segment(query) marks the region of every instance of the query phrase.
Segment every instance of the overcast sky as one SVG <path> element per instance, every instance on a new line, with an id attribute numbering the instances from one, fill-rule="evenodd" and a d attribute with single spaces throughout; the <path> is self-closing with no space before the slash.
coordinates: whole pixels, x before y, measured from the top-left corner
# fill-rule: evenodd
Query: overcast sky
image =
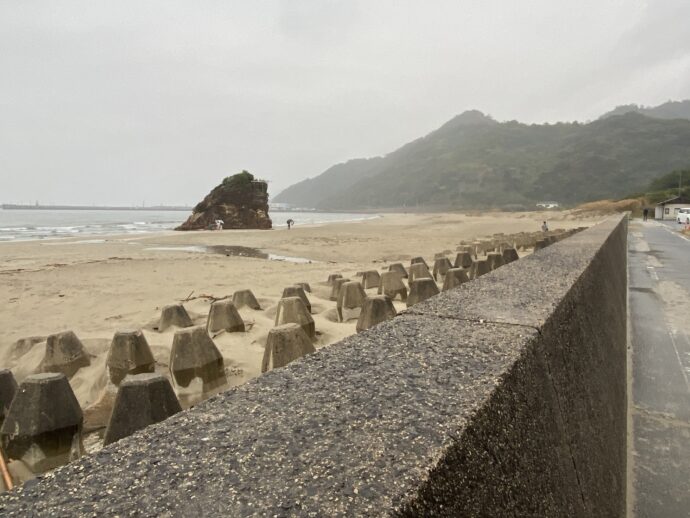
<path id="1" fill-rule="evenodd" d="M 463 110 L 477 108 L 499 120 L 534 122 L 592 119 L 619 104 L 634 102 L 649 105 L 690 97 L 690 0 L 265 0 L 237 1 L 113 0 L 58 1 L 0 0 L 0 202 L 151 204 L 194 204 L 225 176 L 246 169 L 267 180 L 273 193 L 349 158 L 380 155 L 429 132 Z"/>

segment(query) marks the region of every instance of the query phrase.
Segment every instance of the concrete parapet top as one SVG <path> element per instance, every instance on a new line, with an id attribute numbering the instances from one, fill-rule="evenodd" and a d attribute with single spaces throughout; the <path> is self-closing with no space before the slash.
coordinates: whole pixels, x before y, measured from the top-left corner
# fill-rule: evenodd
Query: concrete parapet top
<path id="1" fill-rule="evenodd" d="M 614 217 L 575 235 L 560 243 L 541 250 L 526 257 L 503 266 L 462 286 L 462 290 L 452 290 L 418 304 L 407 311 L 412 313 L 470 320 L 480 320 L 538 327 L 546 320 L 603 246 L 616 226 L 620 223 L 620 218 Z"/>
<path id="2" fill-rule="evenodd" d="M 516 516 L 528 509 L 535 515 L 596 516 L 598 501 L 586 494 L 590 478 L 597 483 L 596 469 L 578 464 L 578 436 L 566 438 L 569 408 L 560 408 L 557 384 L 553 382 L 548 351 L 558 326 L 544 327 L 612 235 L 625 227 L 618 217 L 419 304 L 399 316 L 206 401 L 0 497 L 0 514 L 11 516 L 99 515 L 180 516 L 281 516 L 458 515 L 452 506 L 461 501 L 469 512 L 478 501 L 488 513 L 510 509 Z M 593 404 L 598 416 L 601 405 Z"/>

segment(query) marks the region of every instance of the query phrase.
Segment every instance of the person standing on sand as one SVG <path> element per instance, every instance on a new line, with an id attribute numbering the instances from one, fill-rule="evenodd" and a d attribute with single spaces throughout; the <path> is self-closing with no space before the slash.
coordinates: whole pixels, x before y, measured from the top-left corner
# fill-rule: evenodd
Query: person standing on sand
<path id="1" fill-rule="evenodd" d="M 543 221 L 543 223 L 541 227 L 541 230 L 544 232 L 548 232 L 548 226 L 546 221 Z"/>
<path id="2" fill-rule="evenodd" d="M 218 220 L 215 220 L 216 226 L 216 230 L 221 230 L 223 229 L 224 221 L 220 219 L 216 219 Z"/>
<path id="3" fill-rule="evenodd" d="M 289 230 L 292 228 L 290 227 L 294 225 L 294 220 L 290 219 L 288 219 L 287 222 L 288 230 Z"/>

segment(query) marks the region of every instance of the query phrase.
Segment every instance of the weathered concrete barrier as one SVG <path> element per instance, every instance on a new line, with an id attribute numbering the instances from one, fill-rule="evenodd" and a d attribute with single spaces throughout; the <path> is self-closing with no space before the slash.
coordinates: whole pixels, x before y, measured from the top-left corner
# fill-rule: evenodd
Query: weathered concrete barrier
<path id="1" fill-rule="evenodd" d="M 297 359 L 307 354 L 315 352 L 315 348 L 310 338 L 300 325 L 293 323 L 289 323 L 275 327 L 269 331 L 262 361 L 261 372 L 266 372 L 270 369 L 280 368 Z"/>
<path id="2" fill-rule="evenodd" d="M 10 459 L 22 460 L 33 472 L 42 472 L 62 465 L 80 456 L 85 451 L 82 443 L 83 413 L 64 373 L 44 373 L 28 376 L 19 387 L 0 430 L 0 437 L 4 451 Z"/>
<path id="3" fill-rule="evenodd" d="M 189 387 L 191 382 L 197 378 L 202 379 L 202 393 L 210 392 L 226 383 L 223 358 L 204 326 L 197 326 L 176 331 L 170 353 L 169 368 L 172 378 L 177 386 L 184 388 Z"/>
<path id="4" fill-rule="evenodd" d="M 491 266 L 487 259 L 480 260 L 474 261 L 470 269 L 470 279 L 474 280 L 490 272 L 491 270 Z"/>
<path id="5" fill-rule="evenodd" d="M 400 296 L 401 300 L 405 301 L 407 298 L 407 289 L 402 280 L 402 275 L 397 271 L 389 271 L 381 274 L 380 279 L 380 284 L 378 290 L 378 295 L 386 295 L 394 300 L 396 296 Z"/>
<path id="6" fill-rule="evenodd" d="M 49 477 L 0 497 L 0 514 L 7 516 L 105 515 L 188 516 L 523 516 L 574 517 L 625 515 L 626 463 L 626 221 L 615 218 L 414 306 L 399 316 L 217 396 L 64 467 Z"/>
<path id="7" fill-rule="evenodd" d="M 464 283 L 469 282 L 468 272 L 461 268 L 451 268 L 447 273 L 444 279 L 442 290 L 445 291 L 459 286 Z"/>
<path id="8" fill-rule="evenodd" d="M 470 268 L 472 264 L 472 256 L 470 252 L 466 251 L 461 252 L 457 253 L 454 265 L 455 268 Z"/>
<path id="9" fill-rule="evenodd" d="M 129 331 L 119 331 L 115 333 L 111 343 L 106 361 L 106 365 L 108 369 L 109 377 L 113 384 L 118 385 L 127 375 L 131 374 L 152 373 L 155 369 L 155 361 L 152 352 L 146 339 L 141 330 L 133 330 Z"/>
<path id="10" fill-rule="evenodd" d="M 310 293 L 312 292 L 312 290 L 309 283 L 305 282 L 297 282 L 295 285 L 302 287 L 302 288 L 305 292 Z"/>
<path id="11" fill-rule="evenodd" d="M 165 306 L 162 308 L 159 323 L 157 328 L 159 332 L 162 332 L 173 326 L 184 328 L 194 326 L 191 318 L 182 304 L 174 304 Z"/>
<path id="12" fill-rule="evenodd" d="M 513 247 L 507 247 L 502 249 L 502 253 L 504 264 L 510 263 L 519 259 L 518 251 Z"/>
<path id="13" fill-rule="evenodd" d="M 90 365 L 90 358 L 82 343 L 72 331 L 66 331 L 48 336 L 46 344 L 45 353 L 38 370 L 42 372 L 62 373 L 69 378 L 73 376 L 79 369 Z"/>
<path id="14" fill-rule="evenodd" d="M 297 297 L 301 299 L 304 304 L 309 314 L 312 310 L 311 304 L 307 296 L 305 290 L 301 286 L 297 285 L 292 285 L 294 286 L 289 286 L 283 289 L 282 298 Z"/>
<path id="15" fill-rule="evenodd" d="M 430 278 L 419 278 L 414 280 L 409 283 L 410 290 L 406 303 L 408 308 L 418 303 L 436 295 L 440 292 L 434 279 Z"/>
<path id="16" fill-rule="evenodd" d="M 228 300 L 219 300 L 212 303 L 207 319 L 207 329 L 209 333 L 214 333 L 223 330 L 230 332 L 245 332 L 245 324 L 234 303 Z"/>
<path id="17" fill-rule="evenodd" d="M 377 288 L 380 286 L 380 273 L 376 270 L 371 270 L 363 272 L 362 279 L 364 289 Z"/>
<path id="18" fill-rule="evenodd" d="M 377 295 L 372 297 L 367 296 L 364 301 L 361 313 L 357 322 L 356 327 L 357 332 L 361 332 L 375 326 L 384 321 L 392 319 L 397 313 L 390 297 L 386 295 Z"/>
<path id="19" fill-rule="evenodd" d="M 329 274 L 328 278 L 326 282 L 327 285 L 332 285 L 335 280 L 335 279 L 342 278 L 342 275 L 338 273 L 334 273 L 336 274 Z"/>
<path id="20" fill-rule="evenodd" d="M 402 263 L 392 263 L 389 267 L 389 272 L 398 272 L 402 277 L 403 278 L 408 278 L 408 274 L 407 271 Z"/>
<path id="21" fill-rule="evenodd" d="M 305 332 L 310 338 L 314 339 L 316 335 L 315 323 L 309 311 L 300 297 L 288 297 L 280 299 L 276 313 L 275 322 L 275 326 L 279 326 L 290 323 L 294 323 L 300 325 Z"/>
<path id="22" fill-rule="evenodd" d="M 341 286 L 346 282 L 350 282 L 350 278 L 344 278 L 340 277 L 335 279 L 334 279 L 331 285 L 332 286 L 330 295 L 329 300 L 333 301 L 337 301 Z"/>
<path id="23" fill-rule="evenodd" d="M 9 369 L 2 369 L 0 372 L 0 426 L 1 426 L 8 412 L 13 399 L 17 391 L 17 384 L 13 374 Z"/>
<path id="24" fill-rule="evenodd" d="M 453 266 L 447 257 L 443 256 L 445 257 L 436 258 L 434 262 L 433 273 L 433 279 L 438 280 L 440 276 L 445 276 L 448 270 L 450 270 Z"/>
<path id="25" fill-rule="evenodd" d="M 234 291 L 232 300 L 234 305 L 238 308 L 247 307 L 251 309 L 257 310 L 261 310 L 261 307 L 259 303 L 251 290 L 247 289 L 242 290 Z"/>
<path id="26" fill-rule="evenodd" d="M 432 275 L 425 263 L 412 263 L 408 270 L 408 284 L 411 284 L 414 280 L 422 278 L 432 278 Z"/>
<path id="27" fill-rule="evenodd" d="M 142 373 L 128 376 L 121 384 L 118 390 L 113 409 L 104 437 L 104 445 L 110 444 L 130 435 L 139 430 L 151 425 L 162 421 L 174 414 L 181 411 L 181 406 L 168 380 L 163 375 L 152 373 Z"/>
<path id="28" fill-rule="evenodd" d="M 342 322 L 359 317 L 366 295 L 361 283 L 354 281 L 342 283 L 339 291 L 336 306 L 339 321 Z"/>

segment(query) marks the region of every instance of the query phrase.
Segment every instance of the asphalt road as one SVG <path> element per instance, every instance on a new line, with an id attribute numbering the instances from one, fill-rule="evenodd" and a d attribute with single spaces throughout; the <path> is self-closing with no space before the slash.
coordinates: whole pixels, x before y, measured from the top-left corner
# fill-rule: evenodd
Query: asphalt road
<path id="1" fill-rule="evenodd" d="M 690 241 L 676 233 L 676 223 L 643 222 L 631 222 L 629 241 L 629 302 L 632 355 L 632 475 L 632 509 L 636 517 L 690 517 Z"/>

